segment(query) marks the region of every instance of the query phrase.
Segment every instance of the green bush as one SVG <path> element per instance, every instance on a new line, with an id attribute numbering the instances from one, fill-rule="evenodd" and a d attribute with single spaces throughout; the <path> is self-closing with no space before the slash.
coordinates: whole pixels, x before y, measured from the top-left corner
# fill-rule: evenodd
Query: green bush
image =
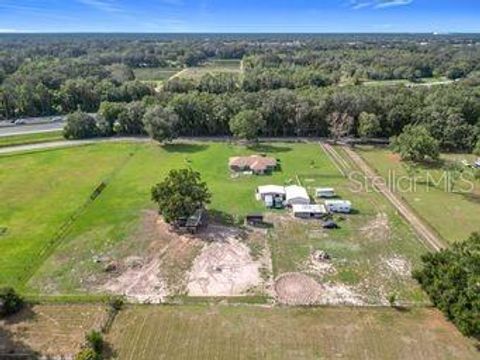
<path id="1" fill-rule="evenodd" d="M 22 298 L 17 294 L 13 288 L 7 288 L 0 288 L 0 317 L 11 315 L 19 311 L 23 306 L 24 302 Z"/>
<path id="2" fill-rule="evenodd" d="M 450 320 L 454 322 L 461 332 L 467 336 L 480 337 L 480 234 L 474 233 L 467 241 L 455 244 L 450 248 L 437 253 L 426 254 L 422 258 L 424 268 L 413 273 L 414 278 L 418 280 L 431 299 L 434 305 L 442 311 Z"/>
<path id="3" fill-rule="evenodd" d="M 86 342 L 89 348 L 93 349 L 95 353 L 100 354 L 102 353 L 104 344 L 104 340 L 102 335 L 99 331 L 92 330 L 91 332 L 87 333 L 86 338 Z"/>
<path id="4" fill-rule="evenodd" d="M 86 349 L 82 349 L 75 357 L 75 360 L 101 360 L 101 356 L 94 351 L 93 349 L 89 348 L 84 348 Z"/>

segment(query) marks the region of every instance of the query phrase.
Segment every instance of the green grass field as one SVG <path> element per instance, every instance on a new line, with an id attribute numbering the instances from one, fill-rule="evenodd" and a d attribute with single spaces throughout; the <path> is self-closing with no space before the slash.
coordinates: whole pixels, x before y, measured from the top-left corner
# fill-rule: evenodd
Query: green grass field
<path id="1" fill-rule="evenodd" d="M 16 135 L 0 137 L 0 148 L 3 147 L 31 144 L 64 140 L 62 133 L 62 131 L 51 131 L 53 132 L 37 133 L 34 134 Z"/>
<path id="2" fill-rule="evenodd" d="M 180 76 L 183 78 L 200 79 L 204 75 L 209 73 L 212 74 L 228 73 L 229 74 L 239 75 L 241 71 L 240 64 L 241 66 L 241 60 L 212 60 L 202 65 L 194 67 L 187 68 Z"/>
<path id="3" fill-rule="evenodd" d="M 169 79 L 172 76 L 182 70 L 178 68 L 138 68 L 134 70 L 135 78 L 138 80 L 143 81 L 162 82 Z"/>
<path id="4" fill-rule="evenodd" d="M 397 179 L 404 178 L 395 183 L 399 184 L 400 194 L 420 216 L 424 219 L 445 239 L 449 242 L 461 241 L 465 239 L 473 232 L 480 231 L 479 217 L 480 209 L 480 183 L 472 177 L 470 169 L 465 171 L 465 180 L 459 180 L 453 192 L 447 191 L 448 182 L 441 180 L 445 173 L 440 167 L 430 167 L 420 166 L 415 175 L 417 179 L 415 188 L 408 185 L 409 180 L 408 169 L 394 154 L 387 150 L 369 147 L 360 147 L 358 151 L 369 164 L 385 179 L 389 177 L 389 173 Z M 443 155 L 443 159 L 449 161 L 458 161 L 465 159 L 473 160 L 473 156 L 463 155 Z M 469 181 L 473 184 L 473 189 L 469 192 Z M 438 184 L 433 184 L 437 180 Z"/>
<path id="5" fill-rule="evenodd" d="M 262 203 L 255 200 L 254 191 L 258 185 L 272 183 L 282 184 L 294 182 L 296 174 L 309 173 L 311 160 L 317 161 L 319 176 L 329 164 L 318 145 L 296 144 L 283 144 L 267 145 L 252 149 L 225 144 L 179 144 L 162 147 L 155 144 L 100 144 L 67 149 L 60 149 L 20 155 L 0 157 L 0 167 L 5 170 L 0 173 L 0 192 L 8 195 L 0 212 L 0 227 L 7 229 L 0 239 L 0 250 L 4 255 L 0 261 L 0 283 L 23 287 L 31 274 L 36 273 L 29 285 L 39 291 L 46 288 L 51 292 L 69 292 L 82 287 L 79 281 L 92 272 L 99 271 L 99 265 L 90 260 L 93 254 L 110 252 L 135 229 L 143 210 L 155 207 L 150 200 L 150 187 L 160 181 L 171 168 L 191 167 L 201 172 L 213 194 L 211 208 L 238 218 L 248 213 L 263 210 Z M 257 152 L 268 153 L 281 159 L 283 171 L 264 177 L 243 176 L 232 178 L 227 166 L 229 156 Z M 104 180 L 109 184 L 100 197 L 79 214 L 66 237 L 57 244 L 49 244 L 57 230 L 83 205 L 97 185 Z M 72 267 L 78 268 L 79 273 L 71 274 Z M 49 282 L 55 278 L 55 287 Z"/>
<path id="6" fill-rule="evenodd" d="M 128 308 L 118 316 L 107 339 L 118 353 L 118 357 L 123 360 L 144 359 L 267 359 L 377 359 L 381 360 L 398 359 L 462 359 L 466 360 L 478 358 L 478 353 L 473 344 L 461 336 L 455 328 L 444 320 L 439 312 L 429 309 L 415 309 L 405 312 L 388 309 L 318 308 L 280 308 L 209 306 L 156 307 L 145 306 Z"/>

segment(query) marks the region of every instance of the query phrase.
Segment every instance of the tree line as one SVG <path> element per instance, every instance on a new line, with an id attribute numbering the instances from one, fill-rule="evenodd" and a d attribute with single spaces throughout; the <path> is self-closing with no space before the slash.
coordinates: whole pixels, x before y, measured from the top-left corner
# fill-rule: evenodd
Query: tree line
<path id="1" fill-rule="evenodd" d="M 250 138 L 261 136 L 271 137 L 286 136 L 315 137 L 390 137 L 400 135 L 407 125 L 422 125 L 438 143 L 440 149 L 444 151 L 472 151 L 478 142 L 480 131 L 480 88 L 461 85 L 451 85 L 447 87 L 422 88 L 391 87 L 342 87 L 265 90 L 253 93 L 244 91 L 216 94 L 196 90 L 184 93 L 161 92 L 131 103 L 117 102 L 101 102 L 97 120 L 97 135 L 109 136 L 114 134 L 125 135 L 145 134 L 144 116 L 151 107 L 161 108 L 174 133 L 181 136 L 246 136 Z M 241 120 L 236 116 L 242 112 Z"/>

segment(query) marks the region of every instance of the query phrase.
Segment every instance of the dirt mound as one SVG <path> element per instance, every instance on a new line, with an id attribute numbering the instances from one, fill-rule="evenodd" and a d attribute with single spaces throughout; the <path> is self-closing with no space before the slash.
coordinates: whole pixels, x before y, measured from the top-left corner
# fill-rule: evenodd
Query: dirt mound
<path id="1" fill-rule="evenodd" d="M 277 297 L 277 299 L 280 303 L 288 305 L 312 305 L 317 303 L 323 290 L 322 286 L 316 282 L 313 278 L 301 273 L 288 273 L 280 276 L 276 281 L 274 287 Z"/>

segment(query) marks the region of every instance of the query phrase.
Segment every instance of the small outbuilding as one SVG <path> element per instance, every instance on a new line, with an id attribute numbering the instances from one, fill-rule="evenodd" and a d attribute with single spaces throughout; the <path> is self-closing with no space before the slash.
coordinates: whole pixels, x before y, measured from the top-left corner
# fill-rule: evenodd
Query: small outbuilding
<path id="1" fill-rule="evenodd" d="M 289 205 L 302 204 L 306 204 L 304 205 L 310 204 L 311 201 L 306 189 L 303 187 L 295 185 L 291 185 L 293 186 L 289 186 L 285 187 L 285 194 L 286 204 Z"/>
<path id="2" fill-rule="evenodd" d="M 285 199 L 286 194 L 285 187 L 276 185 L 265 185 L 263 186 L 259 186 L 256 191 L 256 196 L 257 200 L 266 200 L 264 199 L 268 196 L 275 198 L 281 197 L 279 198 Z"/>
<path id="3" fill-rule="evenodd" d="M 316 188 L 315 193 L 316 197 L 319 198 L 332 198 L 336 196 L 336 194 L 334 188 Z"/>
<path id="4" fill-rule="evenodd" d="M 261 225 L 264 223 L 264 219 L 262 214 L 250 214 L 248 215 L 247 215 L 245 220 L 248 225 L 255 226 Z"/>
<path id="5" fill-rule="evenodd" d="M 301 204 L 293 204 L 292 207 L 292 211 L 295 217 L 305 219 L 320 219 L 328 215 L 328 212 L 325 206 L 321 204 L 307 204 L 309 205 Z"/>
<path id="6" fill-rule="evenodd" d="M 194 233 L 198 232 L 199 229 L 208 225 L 208 220 L 207 211 L 203 209 L 197 209 L 194 214 L 189 217 L 186 222 L 185 225 L 186 230 L 193 234 Z"/>
<path id="7" fill-rule="evenodd" d="M 325 206 L 329 212 L 338 213 L 350 213 L 352 209 L 352 205 L 350 201 L 344 200 L 326 200 L 325 202 Z"/>

